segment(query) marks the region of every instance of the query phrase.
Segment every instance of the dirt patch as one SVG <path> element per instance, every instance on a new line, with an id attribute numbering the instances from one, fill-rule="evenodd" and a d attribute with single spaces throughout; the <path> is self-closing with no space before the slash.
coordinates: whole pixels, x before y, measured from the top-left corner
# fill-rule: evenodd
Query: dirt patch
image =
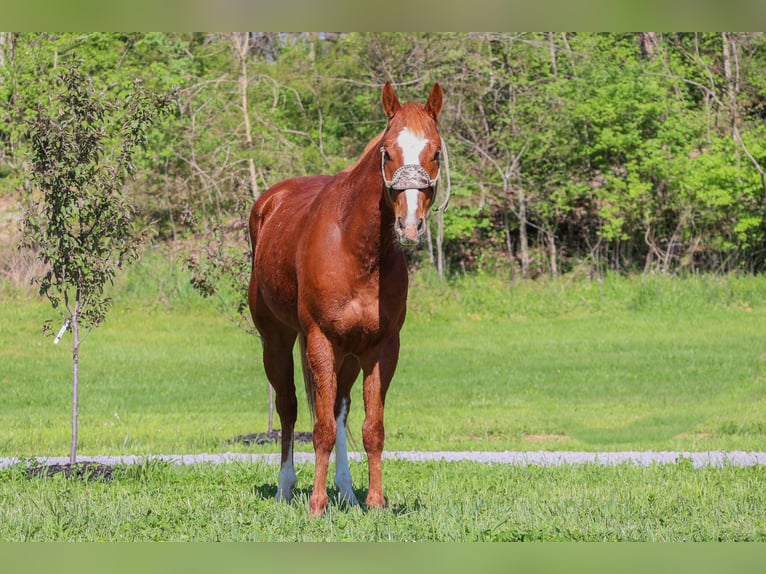
<path id="1" fill-rule="evenodd" d="M 69 479 L 73 478 L 78 480 L 91 481 L 108 481 L 112 479 L 113 468 L 111 465 L 107 465 L 95 462 L 85 462 L 72 464 L 68 463 L 64 464 L 54 464 L 29 467 L 26 471 L 27 478 L 48 478 L 57 475 L 62 475 Z"/>
<path id="2" fill-rule="evenodd" d="M 231 443 L 239 443 L 247 445 L 256 445 L 272 443 L 277 443 L 281 441 L 281 430 L 273 430 L 269 432 L 254 433 L 245 435 L 239 435 L 228 442 Z M 312 443 L 312 432 L 296 431 L 294 434 L 294 441 L 298 443 Z"/>
<path id="3" fill-rule="evenodd" d="M 529 442 L 542 442 L 553 441 L 558 442 L 571 440 L 571 436 L 560 434 L 543 434 L 539 435 L 523 435 L 522 440 Z"/>

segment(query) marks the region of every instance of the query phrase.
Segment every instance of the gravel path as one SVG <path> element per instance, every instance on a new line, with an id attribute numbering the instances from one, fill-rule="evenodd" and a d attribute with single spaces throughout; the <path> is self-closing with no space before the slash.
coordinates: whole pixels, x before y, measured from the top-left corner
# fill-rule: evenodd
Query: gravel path
<path id="1" fill-rule="evenodd" d="M 673 464 L 685 459 L 690 461 L 694 467 L 714 466 L 712 467 L 766 465 L 766 452 L 722 451 L 687 452 L 655 452 L 651 451 L 601 452 L 597 453 L 560 451 L 498 452 L 449 451 L 433 452 L 405 451 L 384 452 L 384 460 L 427 461 L 471 461 L 480 463 L 552 466 L 591 463 L 605 465 L 615 465 L 627 463 L 643 466 L 654 464 Z M 218 454 L 164 455 L 140 456 L 135 455 L 82 457 L 78 461 L 91 461 L 106 464 L 135 464 L 150 460 L 157 460 L 180 464 L 190 464 L 211 463 L 218 464 L 235 462 L 246 463 L 261 462 L 279 464 L 279 454 L 222 453 Z M 66 464 L 69 457 L 35 457 L 36 462 L 44 464 Z M 0 470 L 31 459 L 25 458 L 0 458 Z M 314 454 L 299 452 L 294 454 L 296 463 L 314 462 Z M 350 452 L 349 460 L 363 460 L 364 453 Z"/>

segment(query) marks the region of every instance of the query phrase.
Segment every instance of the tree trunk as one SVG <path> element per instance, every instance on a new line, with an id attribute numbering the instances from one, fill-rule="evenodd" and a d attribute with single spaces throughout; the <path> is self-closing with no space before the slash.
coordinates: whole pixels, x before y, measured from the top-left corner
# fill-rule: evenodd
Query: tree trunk
<path id="1" fill-rule="evenodd" d="M 14 37 L 14 32 L 0 32 L 0 68 L 5 68 L 11 66 L 13 61 Z"/>
<path id="2" fill-rule="evenodd" d="M 426 225 L 426 235 L 427 249 L 430 263 L 436 268 L 436 260 L 434 255 L 433 236 L 430 225 Z"/>
<path id="3" fill-rule="evenodd" d="M 444 278 L 445 272 L 445 262 L 443 245 L 444 237 L 444 210 L 438 210 L 436 215 L 437 225 L 436 248 L 436 263 L 437 271 L 441 279 Z"/>
<path id="4" fill-rule="evenodd" d="M 726 32 L 721 34 L 722 38 L 722 48 L 724 75 L 726 83 L 728 100 L 729 100 L 729 118 L 732 126 L 732 130 L 736 129 L 738 113 L 737 106 L 738 78 L 735 78 L 732 69 L 732 56 L 730 39 Z"/>
<path id="5" fill-rule="evenodd" d="M 739 65 L 739 58 L 737 46 L 725 31 L 722 35 L 722 48 L 724 75 L 726 83 L 729 106 L 729 116 L 732 138 L 741 148 L 760 176 L 762 188 L 766 198 L 766 171 L 760 163 L 752 154 L 742 138 L 739 128 L 739 114 L 737 98 L 740 90 Z"/>
<path id="6" fill-rule="evenodd" d="M 70 454 L 69 458 L 70 464 L 75 464 L 77 457 L 78 433 L 78 415 L 79 393 L 79 347 L 80 343 L 79 330 L 80 309 L 81 304 L 79 291 L 76 296 L 74 311 L 72 314 L 72 322 L 73 344 L 72 349 L 73 364 L 72 405 Z"/>
<path id="7" fill-rule="evenodd" d="M 526 207 L 527 209 L 525 194 L 522 186 L 519 184 L 518 193 L 518 207 L 519 229 L 519 246 L 523 278 L 528 278 L 529 272 L 529 262 L 528 243 Z"/>
<path id="8" fill-rule="evenodd" d="M 245 141 L 248 154 L 252 153 L 253 145 L 252 130 L 249 115 L 248 92 L 249 82 L 247 68 L 247 60 L 249 52 L 250 40 L 250 34 L 246 32 L 244 33 L 236 33 L 232 35 L 232 40 L 238 59 L 240 71 L 239 80 L 242 113 L 245 132 Z M 259 194 L 254 159 L 248 156 L 248 164 L 250 179 L 251 196 L 256 200 Z"/>
<path id="9" fill-rule="evenodd" d="M 551 71 L 554 78 L 558 76 L 558 69 L 556 52 L 555 33 L 549 31 L 548 35 L 549 50 L 551 61 Z"/>
<path id="10" fill-rule="evenodd" d="M 505 230 L 506 246 L 508 254 L 509 266 L 509 279 L 511 284 L 513 284 L 515 277 L 515 266 L 513 254 L 513 243 L 510 231 L 510 219 L 508 210 L 506 209 L 503 214 L 504 218 L 504 226 Z"/>
<path id="11" fill-rule="evenodd" d="M 274 420 L 274 408 L 275 404 L 274 397 L 274 390 L 270 383 L 268 384 L 269 390 L 269 400 L 268 423 L 268 433 L 271 434 L 274 428 L 273 424 Z"/>
<path id="12" fill-rule="evenodd" d="M 558 276 L 557 256 L 557 250 L 555 234 L 551 231 L 546 231 L 545 234 L 549 245 L 550 261 L 550 269 L 552 277 L 555 278 Z"/>
<path id="13" fill-rule="evenodd" d="M 650 60 L 654 58 L 656 49 L 658 45 L 657 34 L 654 32 L 639 32 L 638 37 L 642 56 Z"/>

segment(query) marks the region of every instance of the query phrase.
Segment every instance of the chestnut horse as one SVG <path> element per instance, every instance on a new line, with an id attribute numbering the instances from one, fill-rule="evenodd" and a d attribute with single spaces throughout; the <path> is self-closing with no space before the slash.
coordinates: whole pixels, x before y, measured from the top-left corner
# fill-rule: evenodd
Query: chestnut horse
<path id="1" fill-rule="evenodd" d="M 384 442 L 384 405 L 387 390 L 397 365 L 400 343 L 399 333 L 405 319 L 408 273 L 402 245 L 417 245 L 424 234 L 428 211 L 434 200 L 440 169 L 441 139 L 436 125 L 443 98 L 440 84 L 434 84 L 426 104 L 400 103 L 390 82 L 382 89 L 382 106 L 388 119 L 386 130 L 369 143 L 358 162 L 334 176 L 297 177 L 275 184 L 255 202 L 248 222 L 254 263 L 249 288 L 249 305 L 254 323 L 262 340 L 264 369 L 276 396 L 276 406 L 281 422 L 281 462 L 276 499 L 290 501 L 296 476 L 293 465 L 293 435 L 297 412 L 292 350 L 297 337 L 300 344 L 304 381 L 314 421 L 315 474 L 309 509 L 312 515 L 321 515 L 328 504 L 326 483 L 330 453 L 335 447 L 336 470 L 334 480 L 341 500 L 358 505 L 352 486 L 346 451 L 346 427 L 352 385 L 362 370 L 365 416 L 362 430 L 363 444 L 368 457 L 369 487 L 366 502 L 368 508 L 386 506 L 382 488 L 381 461 Z"/>

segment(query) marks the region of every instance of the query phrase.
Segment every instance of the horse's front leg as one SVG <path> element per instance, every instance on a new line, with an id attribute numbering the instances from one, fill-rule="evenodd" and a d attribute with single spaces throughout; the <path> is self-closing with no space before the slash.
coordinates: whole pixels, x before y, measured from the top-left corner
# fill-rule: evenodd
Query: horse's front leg
<path id="1" fill-rule="evenodd" d="M 314 399 L 315 419 L 313 434 L 313 441 L 315 452 L 315 466 L 313 490 L 310 499 L 310 514 L 317 517 L 323 513 L 329 502 L 326 485 L 330 454 L 335 444 L 337 428 L 334 411 L 337 391 L 336 358 L 332 343 L 318 330 L 308 336 L 305 349 L 304 368 L 308 370 L 307 376 L 311 377 L 311 385 Z"/>
<path id="2" fill-rule="evenodd" d="M 398 335 L 386 341 L 376 353 L 365 358 L 362 365 L 364 372 L 363 395 L 365 407 L 365 418 L 362 430 L 364 447 L 366 451 L 368 460 L 369 488 L 366 503 L 368 508 L 385 507 L 385 500 L 382 488 L 382 456 L 385 435 L 384 424 L 384 410 L 385 398 L 387 390 L 397 365 L 399 350 L 399 340 Z"/>

